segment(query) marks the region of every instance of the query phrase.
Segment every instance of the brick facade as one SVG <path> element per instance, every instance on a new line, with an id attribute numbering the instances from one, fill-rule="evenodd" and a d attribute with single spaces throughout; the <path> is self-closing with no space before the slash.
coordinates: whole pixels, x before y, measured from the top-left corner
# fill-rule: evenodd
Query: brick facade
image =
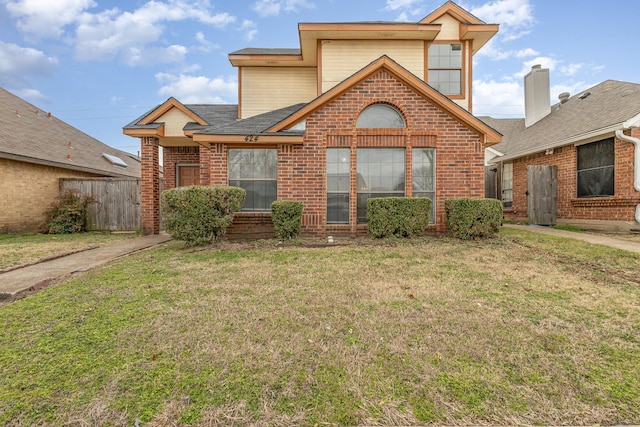
<path id="1" fill-rule="evenodd" d="M 190 146 L 188 147 L 163 147 L 163 189 L 170 189 L 176 187 L 177 183 L 178 165 L 200 165 L 200 148 L 196 146 Z"/>
<path id="2" fill-rule="evenodd" d="M 634 171 L 634 145 L 629 142 L 615 138 L 615 183 L 614 196 L 609 197 L 577 198 L 577 146 L 571 145 L 554 149 L 552 154 L 539 153 L 514 160 L 513 165 L 513 208 L 505 210 L 505 217 L 511 219 L 527 219 L 527 165 L 552 165 L 557 167 L 557 217 L 559 222 L 568 222 L 572 220 L 585 221 L 612 221 L 635 222 L 634 216 L 636 207 L 640 202 L 640 193 L 634 189 L 633 183 Z M 640 129 L 634 129 L 631 136 L 640 137 Z"/>
<path id="3" fill-rule="evenodd" d="M 60 193 L 60 178 L 80 178 L 95 177 L 96 175 L 67 169 L 5 159 L 0 159 L 0 198 L 3 204 L 0 214 L 0 233 L 39 232 L 46 219 L 46 214 Z"/>
<path id="4" fill-rule="evenodd" d="M 401 147 L 405 149 L 405 165 L 406 195 L 411 197 L 411 150 L 415 147 L 434 147 L 436 151 L 436 218 L 430 229 L 437 232 L 445 230 L 444 200 L 456 197 L 484 197 L 484 147 L 478 135 L 454 119 L 382 69 L 307 117 L 304 145 L 276 145 L 278 152 L 278 199 L 301 200 L 304 206 L 302 225 L 304 235 L 344 234 L 355 235 L 366 232 L 366 226 L 356 225 L 356 202 L 355 181 L 356 149 L 363 147 Z M 352 183 L 351 188 L 350 225 L 326 225 L 326 151 L 328 147 L 351 147 Z M 356 129 L 356 122 L 361 110 L 378 101 L 392 104 L 403 113 L 408 127 L 401 129 Z M 213 144 L 208 148 L 202 148 L 200 152 L 201 184 L 227 184 L 227 145 Z M 265 233 L 264 215 L 240 213 L 236 222 L 244 225 L 249 236 Z M 168 181 L 175 166 L 166 162 L 176 158 L 173 153 L 164 157 L 165 177 Z M 240 237 L 239 227 L 234 224 L 229 235 Z"/>
<path id="5" fill-rule="evenodd" d="M 158 234 L 160 230 L 160 182 L 159 159 L 159 142 L 157 137 L 143 137 L 141 140 L 141 211 L 142 233 L 146 235 L 151 234 Z"/>

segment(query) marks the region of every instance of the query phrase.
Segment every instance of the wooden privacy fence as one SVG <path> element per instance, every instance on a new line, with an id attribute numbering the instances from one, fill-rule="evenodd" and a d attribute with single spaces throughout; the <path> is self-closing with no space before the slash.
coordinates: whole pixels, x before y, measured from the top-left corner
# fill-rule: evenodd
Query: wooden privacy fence
<path id="1" fill-rule="evenodd" d="M 140 180 L 136 179 L 95 178 L 81 179 L 65 178 L 60 180 L 60 188 L 61 194 L 68 190 L 76 191 L 94 198 L 96 202 L 89 205 L 88 231 L 137 231 L 141 229 L 141 195 Z"/>

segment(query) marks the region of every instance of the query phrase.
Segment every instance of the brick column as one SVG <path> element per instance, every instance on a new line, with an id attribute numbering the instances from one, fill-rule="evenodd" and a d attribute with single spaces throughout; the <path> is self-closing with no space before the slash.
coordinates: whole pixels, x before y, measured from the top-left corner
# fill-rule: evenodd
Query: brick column
<path id="1" fill-rule="evenodd" d="M 159 140 L 155 137 L 141 137 L 141 196 L 142 232 L 144 235 L 155 234 L 159 234 L 160 228 L 160 185 L 159 162 Z"/>

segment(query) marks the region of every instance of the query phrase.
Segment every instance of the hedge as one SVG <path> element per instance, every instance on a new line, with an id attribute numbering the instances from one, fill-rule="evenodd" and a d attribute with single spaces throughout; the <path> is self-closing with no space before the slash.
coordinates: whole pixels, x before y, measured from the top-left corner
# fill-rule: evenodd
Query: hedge
<path id="1" fill-rule="evenodd" d="M 367 201 L 367 213 L 368 233 L 370 237 L 377 238 L 389 237 L 393 236 L 398 237 L 409 237 L 423 233 L 426 228 L 429 224 L 432 207 L 432 201 L 428 198 L 387 197 L 389 198 L 369 198 Z"/>
<path id="2" fill-rule="evenodd" d="M 174 239 L 186 242 L 187 246 L 205 245 L 213 242 L 225 234 L 228 227 L 232 222 L 234 213 L 242 208 L 246 194 L 244 189 L 230 186 L 188 186 L 165 190 L 161 196 L 161 204 L 163 227 Z"/>
<path id="3" fill-rule="evenodd" d="M 454 237 L 467 240 L 471 239 L 488 237 L 497 234 L 502 222 L 502 215 L 503 213 L 502 204 L 498 199 L 477 198 L 479 199 L 460 198 L 462 199 L 451 199 L 445 200 L 445 206 L 446 224 L 450 234 Z"/>
<path id="4" fill-rule="evenodd" d="M 272 219 L 277 239 L 291 239 L 296 237 L 300 234 L 301 228 L 301 223 L 303 208 L 302 202 L 285 200 L 278 200 L 271 203 Z"/>

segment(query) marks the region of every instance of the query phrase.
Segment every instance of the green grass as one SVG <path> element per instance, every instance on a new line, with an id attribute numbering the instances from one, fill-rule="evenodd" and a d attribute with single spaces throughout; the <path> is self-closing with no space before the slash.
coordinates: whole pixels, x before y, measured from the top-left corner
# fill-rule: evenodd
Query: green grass
<path id="1" fill-rule="evenodd" d="M 0 308 L 0 425 L 97 425 L 132 426 L 137 418 L 146 425 L 331 425 L 506 424 L 553 425 L 640 424 L 640 284 L 628 271 L 640 271 L 639 255 L 510 229 L 492 240 L 465 242 L 448 239 L 397 240 L 392 243 L 364 240 L 350 245 L 321 248 L 231 245 L 190 250 L 177 243 L 131 256 Z"/>

